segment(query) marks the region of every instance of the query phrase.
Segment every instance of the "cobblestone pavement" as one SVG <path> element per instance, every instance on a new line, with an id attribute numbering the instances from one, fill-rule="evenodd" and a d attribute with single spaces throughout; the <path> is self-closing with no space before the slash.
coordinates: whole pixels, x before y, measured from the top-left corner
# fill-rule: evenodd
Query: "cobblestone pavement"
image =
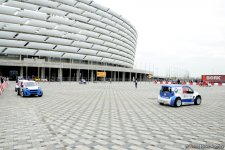
<path id="1" fill-rule="evenodd" d="M 183 106 L 179 108 L 175 108 L 167 106 L 162 106 L 157 103 L 157 97 L 159 92 L 160 86 L 149 83 L 139 83 L 136 90 L 133 83 L 92 83 L 85 85 L 80 85 L 77 83 L 41 83 L 44 93 L 43 97 L 22 98 L 14 93 L 14 81 L 0 97 L 0 150 L 17 149 L 33 149 L 37 150 L 48 149 L 53 150 L 57 149 L 62 150 L 72 149 L 85 150 L 92 149 L 101 150 L 112 149 L 119 150 L 127 149 L 132 150 L 153 149 L 151 150 L 164 149 L 172 150 L 181 149 L 185 149 L 189 145 L 195 146 L 201 144 L 205 146 L 225 145 L 225 87 L 200 87 L 194 86 L 194 88 L 202 94 L 203 101 L 201 105 Z"/>

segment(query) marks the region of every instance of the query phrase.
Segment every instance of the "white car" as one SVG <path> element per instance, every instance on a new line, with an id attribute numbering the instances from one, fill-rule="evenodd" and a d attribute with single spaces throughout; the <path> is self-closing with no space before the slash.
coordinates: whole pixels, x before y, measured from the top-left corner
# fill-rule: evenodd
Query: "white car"
<path id="1" fill-rule="evenodd" d="M 162 85 L 159 96 L 158 97 L 158 103 L 161 104 L 166 104 L 172 106 L 179 107 L 183 105 L 187 105 L 191 104 L 200 105 L 202 99 L 200 95 L 197 91 L 195 91 L 190 87 L 186 85 Z"/>
<path id="2" fill-rule="evenodd" d="M 36 95 L 40 97 L 43 95 L 43 91 L 42 90 L 37 84 L 35 81 L 23 81 L 20 85 L 20 95 L 23 97 L 27 96 L 31 96 Z"/>

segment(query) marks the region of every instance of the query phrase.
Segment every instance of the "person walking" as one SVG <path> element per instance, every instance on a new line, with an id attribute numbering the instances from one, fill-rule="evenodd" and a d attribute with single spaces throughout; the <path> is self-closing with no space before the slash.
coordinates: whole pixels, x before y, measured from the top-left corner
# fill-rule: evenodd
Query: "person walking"
<path id="1" fill-rule="evenodd" d="M 5 83 L 4 82 L 4 80 L 2 76 L 1 78 L 1 84 Z"/>
<path id="2" fill-rule="evenodd" d="M 180 80 L 178 78 L 177 83 L 178 84 L 180 84 Z"/>
<path id="3" fill-rule="evenodd" d="M 137 89 L 137 83 L 138 85 L 137 77 L 135 80 L 135 86 Z"/>

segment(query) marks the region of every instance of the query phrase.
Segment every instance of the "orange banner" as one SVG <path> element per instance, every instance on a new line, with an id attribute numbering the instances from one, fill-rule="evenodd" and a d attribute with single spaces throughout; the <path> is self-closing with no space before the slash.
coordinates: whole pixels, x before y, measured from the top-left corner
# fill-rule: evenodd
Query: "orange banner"
<path id="1" fill-rule="evenodd" d="M 97 72 L 97 77 L 104 77 L 102 78 L 106 77 L 106 72 Z"/>

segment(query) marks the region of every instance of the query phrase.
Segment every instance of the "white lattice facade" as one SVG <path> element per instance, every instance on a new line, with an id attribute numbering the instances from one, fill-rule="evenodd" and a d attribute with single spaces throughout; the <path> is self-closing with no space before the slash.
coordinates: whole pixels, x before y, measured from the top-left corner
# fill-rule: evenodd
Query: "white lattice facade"
<path id="1" fill-rule="evenodd" d="M 104 63 L 111 65 L 129 68 L 132 68 L 134 63 L 137 34 L 135 28 L 124 18 L 113 11 L 98 4 L 91 0 L 12 0 L 0 0 L 0 54 L 9 55 L 32 56 L 58 58 L 68 60 L 76 60 L 89 62 Z"/>

